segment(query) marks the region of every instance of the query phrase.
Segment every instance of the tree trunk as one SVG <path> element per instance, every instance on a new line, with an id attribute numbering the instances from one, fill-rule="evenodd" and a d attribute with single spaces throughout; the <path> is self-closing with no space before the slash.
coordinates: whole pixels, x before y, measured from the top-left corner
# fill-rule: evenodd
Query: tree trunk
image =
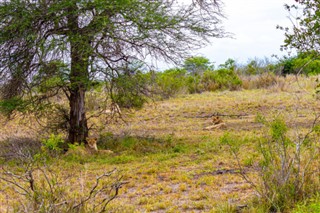
<path id="1" fill-rule="evenodd" d="M 72 88 L 70 92 L 70 119 L 69 121 L 70 123 L 68 141 L 71 143 L 80 142 L 78 143 L 84 142 L 88 136 L 88 130 L 86 117 L 85 112 L 85 94 L 86 90 L 85 89 L 81 87 L 75 86 L 75 88 Z"/>
<path id="2" fill-rule="evenodd" d="M 76 5 L 73 1 L 67 9 L 68 13 L 67 18 L 67 23 L 69 30 L 70 53 L 71 63 L 71 68 L 69 77 L 70 83 L 69 90 L 70 94 L 69 101 L 70 108 L 69 129 L 68 142 L 73 143 L 77 142 L 80 143 L 85 142 L 88 135 L 88 129 L 86 116 L 85 109 L 85 96 L 89 79 L 88 69 L 89 65 L 90 47 L 90 41 L 89 37 L 82 33 L 80 27 L 79 29 L 78 16 L 74 11 L 78 10 Z"/>
<path id="3" fill-rule="evenodd" d="M 87 90 L 87 86 L 89 81 L 88 68 L 89 55 L 88 52 L 89 51 L 88 46 L 91 43 L 86 39 L 80 37 L 74 38 L 75 42 L 70 42 L 71 48 L 71 60 L 70 83 L 70 89 L 69 87 L 70 95 L 69 103 L 70 105 L 70 118 L 69 122 L 70 126 L 68 140 L 71 144 L 76 142 L 80 143 L 85 142 L 88 135 L 88 129 L 86 116 L 85 109 L 85 94 Z"/>

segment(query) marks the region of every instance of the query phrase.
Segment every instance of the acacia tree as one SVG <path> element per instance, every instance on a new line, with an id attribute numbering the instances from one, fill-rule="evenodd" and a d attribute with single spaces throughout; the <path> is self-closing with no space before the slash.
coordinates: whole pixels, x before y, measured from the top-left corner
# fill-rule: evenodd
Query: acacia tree
<path id="1" fill-rule="evenodd" d="M 212 70 L 214 69 L 214 65 L 208 60 L 210 59 L 200 56 L 193 56 L 195 57 L 190 57 L 185 60 L 184 62 L 184 66 L 183 66 L 187 71 L 193 75 L 200 75 L 200 76 L 207 70 Z"/>
<path id="2" fill-rule="evenodd" d="M 220 0 L 192 0 L 188 4 L 173 0 L 47 0 L 0 0 L 0 81 L 3 104 L 9 113 L 25 108 L 31 104 L 34 111 L 46 105 L 50 105 L 50 97 L 54 96 L 63 92 L 69 101 L 69 114 L 68 141 L 72 143 L 77 142 L 83 142 L 88 135 L 88 130 L 85 106 L 85 95 L 89 88 L 91 80 L 103 76 L 109 79 L 117 75 L 122 64 L 135 60 L 144 60 L 148 57 L 170 61 L 177 62 L 195 48 L 200 47 L 207 43 L 210 37 L 222 37 L 226 35 L 220 25 L 223 16 L 220 9 Z"/>

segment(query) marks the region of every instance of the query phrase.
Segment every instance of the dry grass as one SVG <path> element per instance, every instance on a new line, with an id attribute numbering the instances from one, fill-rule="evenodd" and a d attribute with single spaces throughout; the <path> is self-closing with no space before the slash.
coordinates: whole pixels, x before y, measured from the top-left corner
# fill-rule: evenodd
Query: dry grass
<path id="1" fill-rule="evenodd" d="M 219 144 L 219 139 L 226 131 L 232 132 L 243 145 L 240 158 L 248 175 L 255 179 L 255 168 L 258 158 L 255 151 L 257 138 L 262 137 L 267 130 L 255 120 L 257 114 L 261 114 L 270 119 L 280 114 L 285 118 L 290 127 L 309 128 L 315 113 L 320 113 L 320 106 L 314 96 L 315 79 L 299 77 L 298 83 L 292 75 L 285 78 L 276 79 L 276 83 L 262 89 L 235 91 L 229 91 L 188 95 L 147 105 L 141 110 L 124 112 L 123 116 L 128 124 L 121 122 L 105 126 L 101 120 L 93 120 L 101 128 L 92 134 L 98 135 L 109 132 L 113 135 L 110 140 L 117 139 L 117 143 L 128 144 L 117 148 L 114 155 L 76 156 L 71 155 L 65 156 L 53 163 L 54 168 L 61 171 L 70 178 L 66 181 L 66 187 L 73 193 L 81 190 L 81 184 L 90 183 L 94 176 L 102 172 L 118 168 L 129 183 L 124 186 L 119 197 L 109 205 L 109 210 L 113 212 L 214 212 L 234 206 L 248 204 L 254 195 L 254 191 L 251 186 L 242 179 L 238 173 L 236 162 L 229 152 L 228 148 Z M 12 121 L 0 129 L 0 139 L 17 134 L 30 136 L 29 129 L 19 125 L 17 121 Z M 0 182 L 0 206 L 5 210 L 8 205 L 14 204 L 14 199 L 11 195 L 11 189 Z M 211 125 L 211 115 L 219 115 L 226 124 L 228 128 L 205 131 L 204 127 Z M 149 144 L 155 149 L 142 149 Z M 279 81 L 282 85 L 278 89 Z M 129 142 L 127 136 L 132 137 Z"/>

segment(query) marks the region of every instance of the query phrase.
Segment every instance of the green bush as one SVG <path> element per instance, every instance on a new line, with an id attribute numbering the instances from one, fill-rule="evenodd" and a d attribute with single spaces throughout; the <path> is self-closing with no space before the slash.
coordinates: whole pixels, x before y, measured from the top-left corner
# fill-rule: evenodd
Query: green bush
<path id="1" fill-rule="evenodd" d="M 186 89 L 186 71 L 187 70 L 183 69 L 173 68 L 175 69 L 170 69 L 160 73 L 157 73 L 156 78 L 156 83 L 158 88 L 158 92 L 159 92 L 161 97 L 163 98 L 167 98 L 172 97 L 176 95 L 185 91 Z"/>
<path id="2" fill-rule="evenodd" d="M 280 62 L 283 68 L 282 69 L 282 74 L 284 75 L 293 74 L 297 74 L 316 75 L 320 73 L 320 60 L 319 56 L 316 55 L 318 54 L 310 53 L 299 53 L 297 56 L 293 57 L 284 57 Z"/>
<path id="3" fill-rule="evenodd" d="M 203 85 L 201 83 L 201 77 L 197 75 L 196 76 L 192 76 L 190 74 L 187 78 L 186 85 L 188 89 L 189 94 L 200 93 L 204 91 Z"/>
<path id="4" fill-rule="evenodd" d="M 195 56 L 185 59 L 184 64 L 184 66 L 183 66 L 188 73 L 189 74 L 193 76 L 199 75 L 197 76 L 202 76 L 203 72 L 204 72 L 207 70 L 213 70 L 214 68 L 213 62 L 212 64 L 209 60 L 210 59 L 200 56 Z"/>
<path id="5" fill-rule="evenodd" d="M 62 136 L 63 135 L 59 135 L 51 134 L 48 139 L 46 139 L 42 141 L 43 147 L 44 150 L 47 151 L 54 153 L 57 153 L 62 151 L 64 149 L 62 148 L 65 144 L 65 142 Z"/>
<path id="6" fill-rule="evenodd" d="M 120 75 L 116 78 L 113 79 L 112 86 L 112 94 L 111 96 L 114 102 L 118 104 L 122 108 L 141 108 L 146 101 L 147 103 L 147 96 L 149 95 L 148 86 L 150 84 L 151 74 L 149 73 L 146 74 L 139 71 L 135 72 L 137 73 L 131 74 L 124 74 Z"/>
<path id="7" fill-rule="evenodd" d="M 201 80 L 201 84 L 203 85 L 204 90 L 208 91 L 223 90 L 229 89 L 230 90 L 236 90 L 240 88 L 242 84 L 242 82 L 235 72 L 233 70 L 229 69 L 218 69 L 220 70 L 212 71 L 205 71 Z"/>

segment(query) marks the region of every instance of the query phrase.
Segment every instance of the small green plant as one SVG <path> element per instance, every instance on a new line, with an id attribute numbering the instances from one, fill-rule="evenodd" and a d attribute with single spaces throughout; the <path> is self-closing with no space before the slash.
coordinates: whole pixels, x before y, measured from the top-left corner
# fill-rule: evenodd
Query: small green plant
<path id="1" fill-rule="evenodd" d="M 298 204 L 293 210 L 292 212 L 297 213 L 306 213 L 304 212 L 313 213 L 319 213 L 320 211 L 320 195 L 318 192 L 317 194 L 306 201 Z"/>
<path id="2" fill-rule="evenodd" d="M 48 139 L 46 139 L 42 141 L 44 150 L 51 152 L 61 152 L 63 150 L 62 148 L 65 143 L 63 138 L 62 135 L 59 135 L 51 134 Z"/>

